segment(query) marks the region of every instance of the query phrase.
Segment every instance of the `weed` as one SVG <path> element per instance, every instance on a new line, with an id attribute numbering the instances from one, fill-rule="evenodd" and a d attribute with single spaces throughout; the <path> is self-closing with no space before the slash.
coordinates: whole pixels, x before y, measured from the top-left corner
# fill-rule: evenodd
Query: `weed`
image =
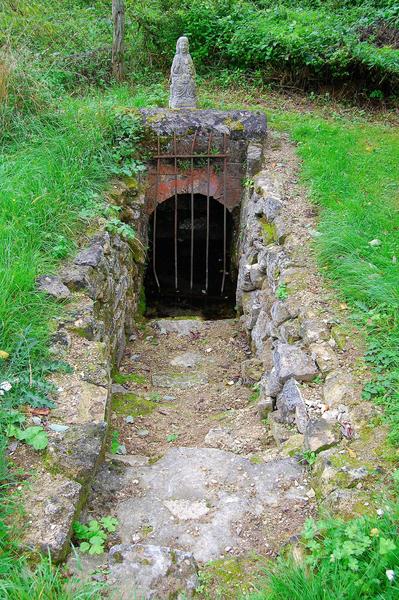
<path id="1" fill-rule="evenodd" d="M 175 433 L 173 434 L 168 434 L 166 437 L 166 441 L 170 443 L 174 442 L 178 439 L 179 435 L 180 434 Z"/>
<path id="2" fill-rule="evenodd" d="M 259 383 L 252 385 L 252 390 L 249 399 L 250 402 L 254 403 L 258 402 L 260 395 L 260 388 Z"/>
<path id="3" fill-rule="evenodd" d="M 283 283 L 284 284 L 280 284 L 276 290 L 275 294 L 278 299 L 280 300 L 284 300 L 288 298 L 288 296 L 287 285 Z"/>
<path id="4" fill-rule="evenodd" d="M 118 430 L 113 430 L 111 436 L 110 451 L 112 454 L 116 454 L 119 450 L 120 444 L 119 437 L 120 439 L 120 434 Z"/>
<path id="5" fill-rule="evenodd" d="M 78 522 L 74 522 L 73 527 L 74 534 L 76 538 L 80 542 L 79 549 L 82 553 L 87 553 L 92 555 L 97 554 L 103 554 L 105 550 L 105 545 L 107 540 L 108 534 L 114 532 L 118 524 L 118 520 L 113 517 L 107 516 L 101 518 L 100 521 L 92 520 L 86 525 L 82 524 Z"/>
<path id="6" fill-rule="evenodd" d="M 317 458 L 317 454 L 315 452 L 308 450 L 304 450 L 301 454 L 299 458 L 300 462 L 303 464 L 309 465 L 310 467 L 316 462 Z"/>

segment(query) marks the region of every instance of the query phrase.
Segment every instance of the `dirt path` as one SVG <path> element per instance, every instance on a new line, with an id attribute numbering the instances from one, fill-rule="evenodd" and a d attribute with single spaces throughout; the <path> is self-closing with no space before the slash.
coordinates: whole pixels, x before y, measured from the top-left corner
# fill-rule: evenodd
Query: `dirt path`
<path id="1" fill-rule="evenodd" d="M 162 320 L 150 322 L 143 333 L 139 333 L 127 349 L 114 390 L 112 428 L 119 432 L 119 455 L 109 455 L 96 480 L 88 505 L 88 519 L 110 513 L 118 518 L 119 526 L 109 551 L 106 577 L 121 598 L 166 598 L 177 590 L 190 594 L 197 583 L 195 565 L 226 557 L 242 557 L 253 551 L 262 556 L 273 556 L 281 546 L 299 531 L 312 509 L 307 493 L 306 472 L 296 459 L 279 455 L 257 414 L 250 387 L 242 384 L 241 365 L 251 353 L 236 321 Z"/>
<path id="2" fill-rule="evenodd" d="M 122 379 L 125 375 L 137 381 L 127 381 L 122 395 L 114 395 L 114 413 L 112 425 L 121 432 L 121 439 L 129 454 L 143 454 L 150 457 L 157 457 L 164 454 L 171 446 L 213 446 L 231 449 L 232 442 L 223 439 L 221 431 L 235 430 L 234 451 L 242 453 L 256 452 L 267 446 L 265 428 L 254 415 L 256 406 L 250 404 L 251 388 L 241 385 L 241 363 L 251 355 L 246 339 L 232 320 L 211 321 L 181 320 L 172 321 L 160 320 L 151 323 L 144 334 L 136 339 L 127 350 L 121 367 Z M 177 328 L 188 335 L 171 332 L 162 333 L 165 329 Z M 134 417 L 133 426 L 125 423 L 129 415 Z M 136 417 L 143 409 L 150 414 Z M 124 390 L 129 390 L 133 395 L 126 395 Z M 218 431 L 221 440 L 217 443 Z"/>

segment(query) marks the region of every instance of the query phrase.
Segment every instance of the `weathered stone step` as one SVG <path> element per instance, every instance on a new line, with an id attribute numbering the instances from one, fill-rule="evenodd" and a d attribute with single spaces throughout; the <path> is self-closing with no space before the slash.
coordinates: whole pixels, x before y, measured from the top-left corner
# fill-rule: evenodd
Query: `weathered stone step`
<path id="1" fill-rule="evenodd" d="M 196 560 L 203 562 L 218 558 L 226 553 L 239 554 L 252 550 L 272 553 L 302 528 L 304 521 L 311 511 L 306 486 L 303 482 L 304 470 L 296 460 L 291 458 L 273 460 L 262 464 L 252 464 L 248 459 L 229 452 L 212 448 L 171 448 L 158 462 L 147 466 L 128 467 L 115 469 L 111 463 L 106 463 L 98 475 L 94 488 L 95 494 L 103 500 L 107 498 L 119 521 L 119 536 L 123 544 L 142 543 L 171 547 L 191 552 Z"/>

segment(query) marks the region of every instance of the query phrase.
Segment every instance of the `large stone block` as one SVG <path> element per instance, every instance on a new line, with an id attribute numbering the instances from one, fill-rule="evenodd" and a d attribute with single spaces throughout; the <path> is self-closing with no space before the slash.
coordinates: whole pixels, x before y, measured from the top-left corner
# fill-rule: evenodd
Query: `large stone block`
<path id="1" fill-rule="evenodd" d="M 301 381 L 310 381 L 317 375 L 318 371 L 317 367 L 313 359 L 298 346 L 279 342 L 278 341 L 274 353 L 274 362 L 277 375 L 280 380 L 284 382 L 291 378 Z"/>

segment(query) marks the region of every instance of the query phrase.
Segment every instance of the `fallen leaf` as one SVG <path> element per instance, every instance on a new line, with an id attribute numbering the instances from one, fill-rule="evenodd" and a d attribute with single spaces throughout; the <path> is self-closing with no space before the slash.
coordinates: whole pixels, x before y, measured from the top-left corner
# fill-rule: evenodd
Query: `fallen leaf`
<path id="1" fill-rule="evenodd" d="M 49 415 L 50 411 L 50 409 L 48 408 L 37 408 L 29 407 L 28 410 L 31 415 L 36 416 L 45 416 Z"/>
<path id="2" fill-rule="evenodd" d="M 9 357 L 9 353 L 5 351 L 1 350 L 0 351 L 0 359 L 5 360 L 7 360 Z"/>

